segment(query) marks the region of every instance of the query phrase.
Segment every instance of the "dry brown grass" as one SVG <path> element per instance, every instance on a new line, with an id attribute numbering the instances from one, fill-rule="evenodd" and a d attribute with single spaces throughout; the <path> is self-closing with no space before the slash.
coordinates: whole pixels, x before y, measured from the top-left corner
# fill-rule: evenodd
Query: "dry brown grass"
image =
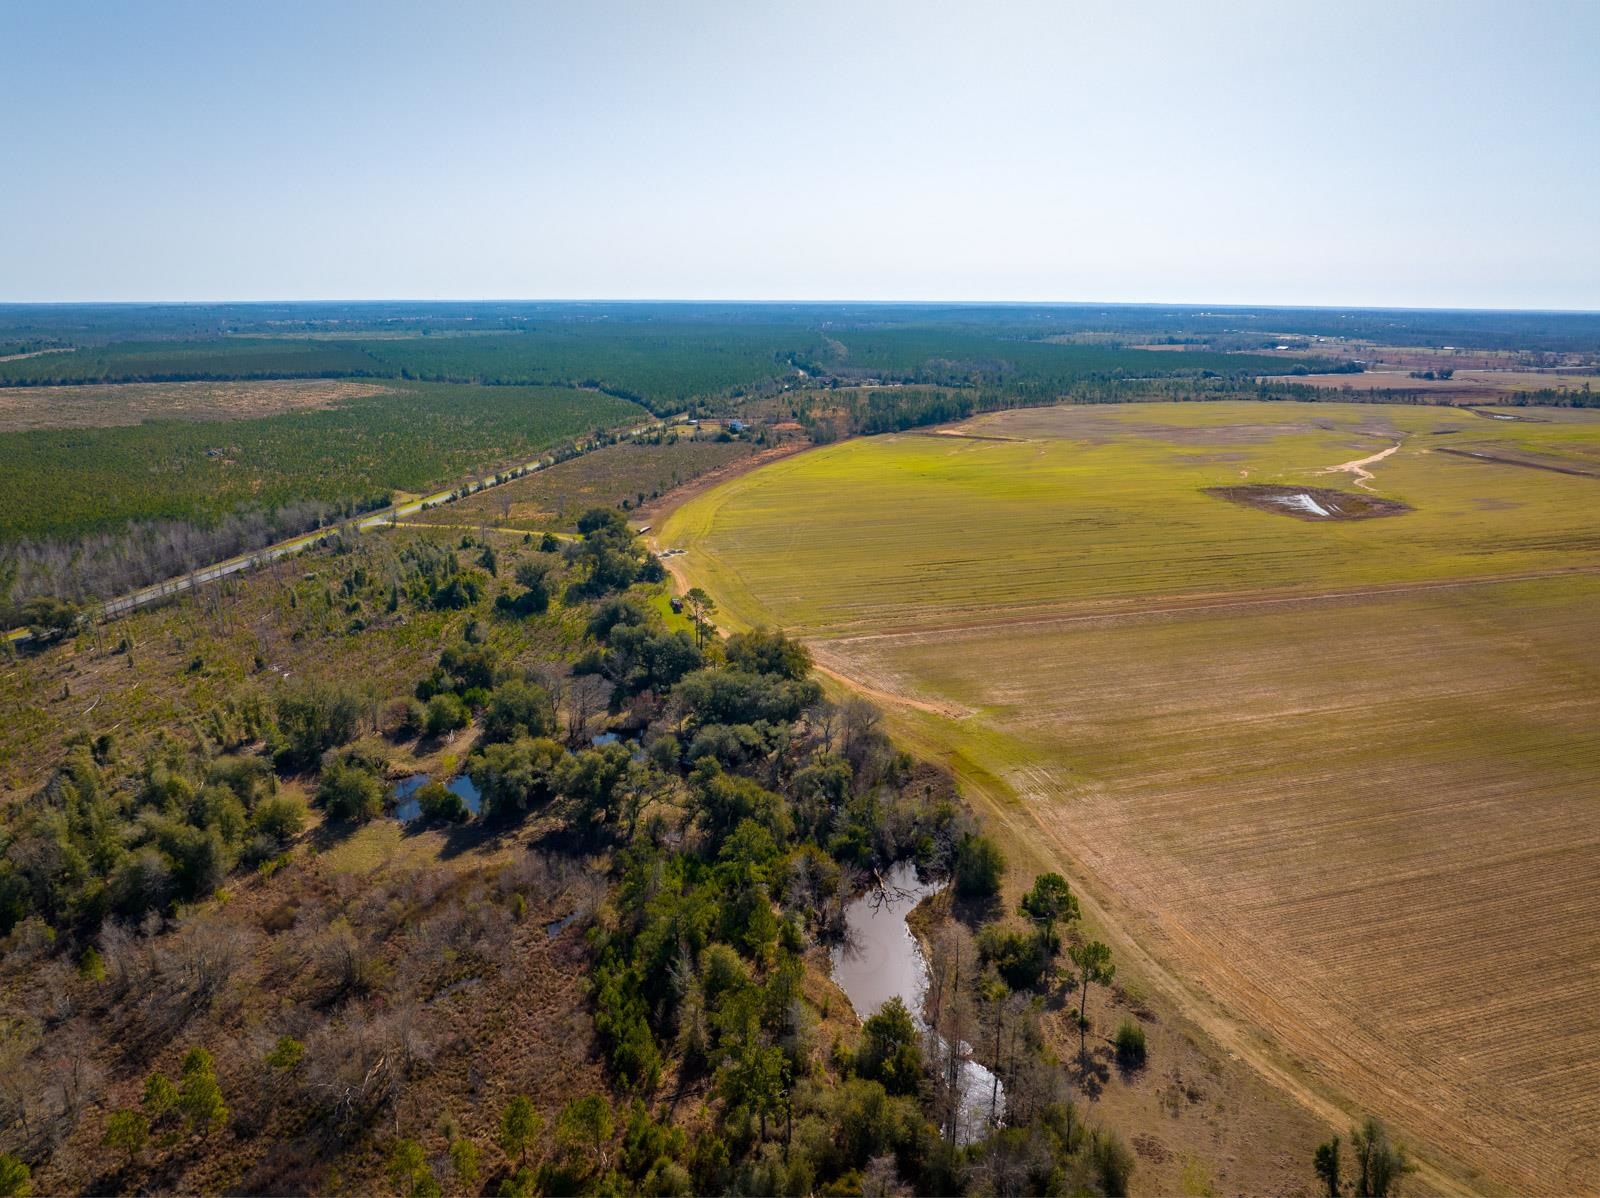
<path id="1" fill-rule="evenodd" d="M 50 1036 L 56 1054 L 70 1056 L 83 1079 L 81 1109 L 63 1128 L 64 1139 L 33 1177 L 35 1192 L 388 1192 L 384 1152 L 398 1135 L 419 1140 L 431 1162 L 443 1161 L 449 1127 L 478 1144 L 488 1189 L 508 1170 L 493 1134 L 510 1097 L 527 1093 L 550 1127 L 557 1110 L 575 1095 L 608 1090 L 582 983 L 587 960 L 582 923 L 551 939 L 545 924 L 595 902 L 597 885 L 578 865 L 530 853 L 524 833 L 460 849 L 444 831 L 408 834 L 404 855 L 357 853 L 359 842 L 395 832 L 387 819 L 350 834 L 312 828 L 289 866 L 268 877 L 235 878 L 224 902 L 212 901 L 191 916 L 188 930 L 130 942 L 127 957 L 165 963 L 127 993 L 114 982 L 91 985 L 58 970 L 42 980 L 16 961 L 0 973 L 0 988 L 11 1011 L 73 1012 Z M 211 1050 L 231 1119 L 204 1138 L 186 1132 L 152 1144 L 129 1170 L 99 1143 L 112 1110 L 137 1105 L 144 1079 L 153 1068 L 174 1076 L 192 1044 Z M 228 980 L 214 999 L 181 1011 L 159 991 L 177 983 L 185 938 L 193 934 L 234 946 Z M 322 1079 L 354 1080 L 376 1059 L 391 1080 L 391 1097 L 370 1122 L 337 1130 L 320 1107 L 327 1099 Z M 320 954 L 342 918 L 354 927 L 378 982 L 370 992 L 332 996 Z M 285 1074 L 261 1060 L 280 1035 L 294 1035 L 307 1045 L 305 1063 Z M 519 917 L 513 893 L 527 903 Z M 372 858 L 352 869 L 350 858 Z"/>
<path id="2" fill-rule="evenodd" d="M 743 441 L 721 442 L 683 437 L 669 443 L 623 442 L 577 457 L 488 491 L 468 497 L 451 506 L 447 519 L 454 524 L 531 531 L 572 527 L 584 510 L 597 506 L 612 507 L 626 501 L 631 505 L 688 484 L 704 476 L 752 457 L 755 447 Z M 405 522 L 423 524 L 440 519 L 438 512 L 422 512 Z"/>

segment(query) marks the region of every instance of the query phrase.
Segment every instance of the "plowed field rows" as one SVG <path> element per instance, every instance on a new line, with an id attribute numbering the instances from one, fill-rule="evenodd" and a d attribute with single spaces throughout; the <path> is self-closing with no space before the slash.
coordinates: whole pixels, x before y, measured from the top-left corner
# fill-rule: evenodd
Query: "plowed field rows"
<path id="1" fill-rule="evenodd" d="M 1538 412 L 1539 421 L 1499 423 L 1428 409 L 1233 404 L 1026 411 L 974 421 L 977 430 L 1019 442 L 914 435 L 848 443 L 775 464 L 692 501 L 665 524 L 661 541 L 686 548 L 680 567 L 713 592 L 734 621 L 778 623 L 805 633 L 827 665 L 883 695 L 903 695 L 929 706 L 907 714 L 959 764 L 991 779 L 1083 883 L 1100 895 L 1178 984 L 1256 1030 L 1317 1092 L 1388 1117 L 1411 1143 L 1469 1184 L 1543 1194 L 1600 1191 L 1600 479 L 1430 453 L 1447 446 L 1589 463 L 1600 446 L 1600 421 L 1585 413 Z M 1353 476 L 1318 472 L 1399 443 L 1398 452 L 1372 466 L 1371 491 L 1415 509 L 1385 520 L 1311 522 L 1214 499 L 1203 488 L 1240 481 L 1352 489 Z"/>

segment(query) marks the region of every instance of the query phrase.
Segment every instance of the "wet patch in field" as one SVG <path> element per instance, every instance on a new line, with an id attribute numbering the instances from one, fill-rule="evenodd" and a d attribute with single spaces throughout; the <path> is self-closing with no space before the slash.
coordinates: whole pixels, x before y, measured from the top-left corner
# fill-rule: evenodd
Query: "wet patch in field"
<path id="1" fill-rule="evenodd" d="M 1436 452 L 1492 464 L 1515 466 L 1580 477 L 1600 477 L 1595 471 L 1556 461 L 1535 459 L 1532 455 L 1521 456 L 1508 452 L 1490 452 L 1464 449 L 1440 448 Z"/>
<path id="2" fill-rule="evenodd" d="M 1474 415 L 1488 419 L 1510 422 L 1541 423 L 1545 422 L 1537 418 L 1523 415 L 1488 410 L 1477 408 L 1468 408 Z"/>
<path id="3" fill-rule="evenodd" d="M 1272 484 L 1249 484 L 1206 488 L 1207 494 L 1246 506 L 1315 522 L 1364 519 L 1402 514 L 1412 509 L 1399 501 L 1319 487 L 1302 487 Z"/>

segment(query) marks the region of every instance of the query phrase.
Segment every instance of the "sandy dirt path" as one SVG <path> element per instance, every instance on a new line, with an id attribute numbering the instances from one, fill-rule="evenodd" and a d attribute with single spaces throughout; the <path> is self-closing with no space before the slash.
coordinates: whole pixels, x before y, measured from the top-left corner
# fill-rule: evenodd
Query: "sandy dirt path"
<path id="1" fill-rule="evenodd" d="M 1325 474 L 1344 472 L 1351 473 L 1355 480 L 1355 486 L 1371 491 L 1373 489 L 1367 484 L 1376 477 L 1366 468 L 1389 457 L 1401 448 L 1401 443 L 1397 442 L 1394 446 L 1364 458 L 1328 467 L 1318 473 Z"/>
<path id="2" fill-rule="evenodd" d="M 815 670 L 868 699 L 957 720 L 963 719 L 973 714 L 969 709 L 950 703 L 940 703 L 918 699 L 899 690 L 886 689 L 889 684 L 880 679 L 881 686 L 874 686 L 821 662 L 825 649 L 816 642 L 808 642 L 808 647 L 812 650 Z"/>

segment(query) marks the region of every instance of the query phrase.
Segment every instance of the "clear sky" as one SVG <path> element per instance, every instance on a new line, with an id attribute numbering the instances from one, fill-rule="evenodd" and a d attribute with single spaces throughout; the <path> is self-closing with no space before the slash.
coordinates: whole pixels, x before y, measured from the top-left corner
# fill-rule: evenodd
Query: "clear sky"
<path id="1" fill-rule="evenodd" d="M 349 3 L 0 0 L 0 300 L 399 298 L 644 298 L 1073 300 L 1600 308 L 1600 1 L 1164 3 L 680 0 L 633 3 Z"/>

